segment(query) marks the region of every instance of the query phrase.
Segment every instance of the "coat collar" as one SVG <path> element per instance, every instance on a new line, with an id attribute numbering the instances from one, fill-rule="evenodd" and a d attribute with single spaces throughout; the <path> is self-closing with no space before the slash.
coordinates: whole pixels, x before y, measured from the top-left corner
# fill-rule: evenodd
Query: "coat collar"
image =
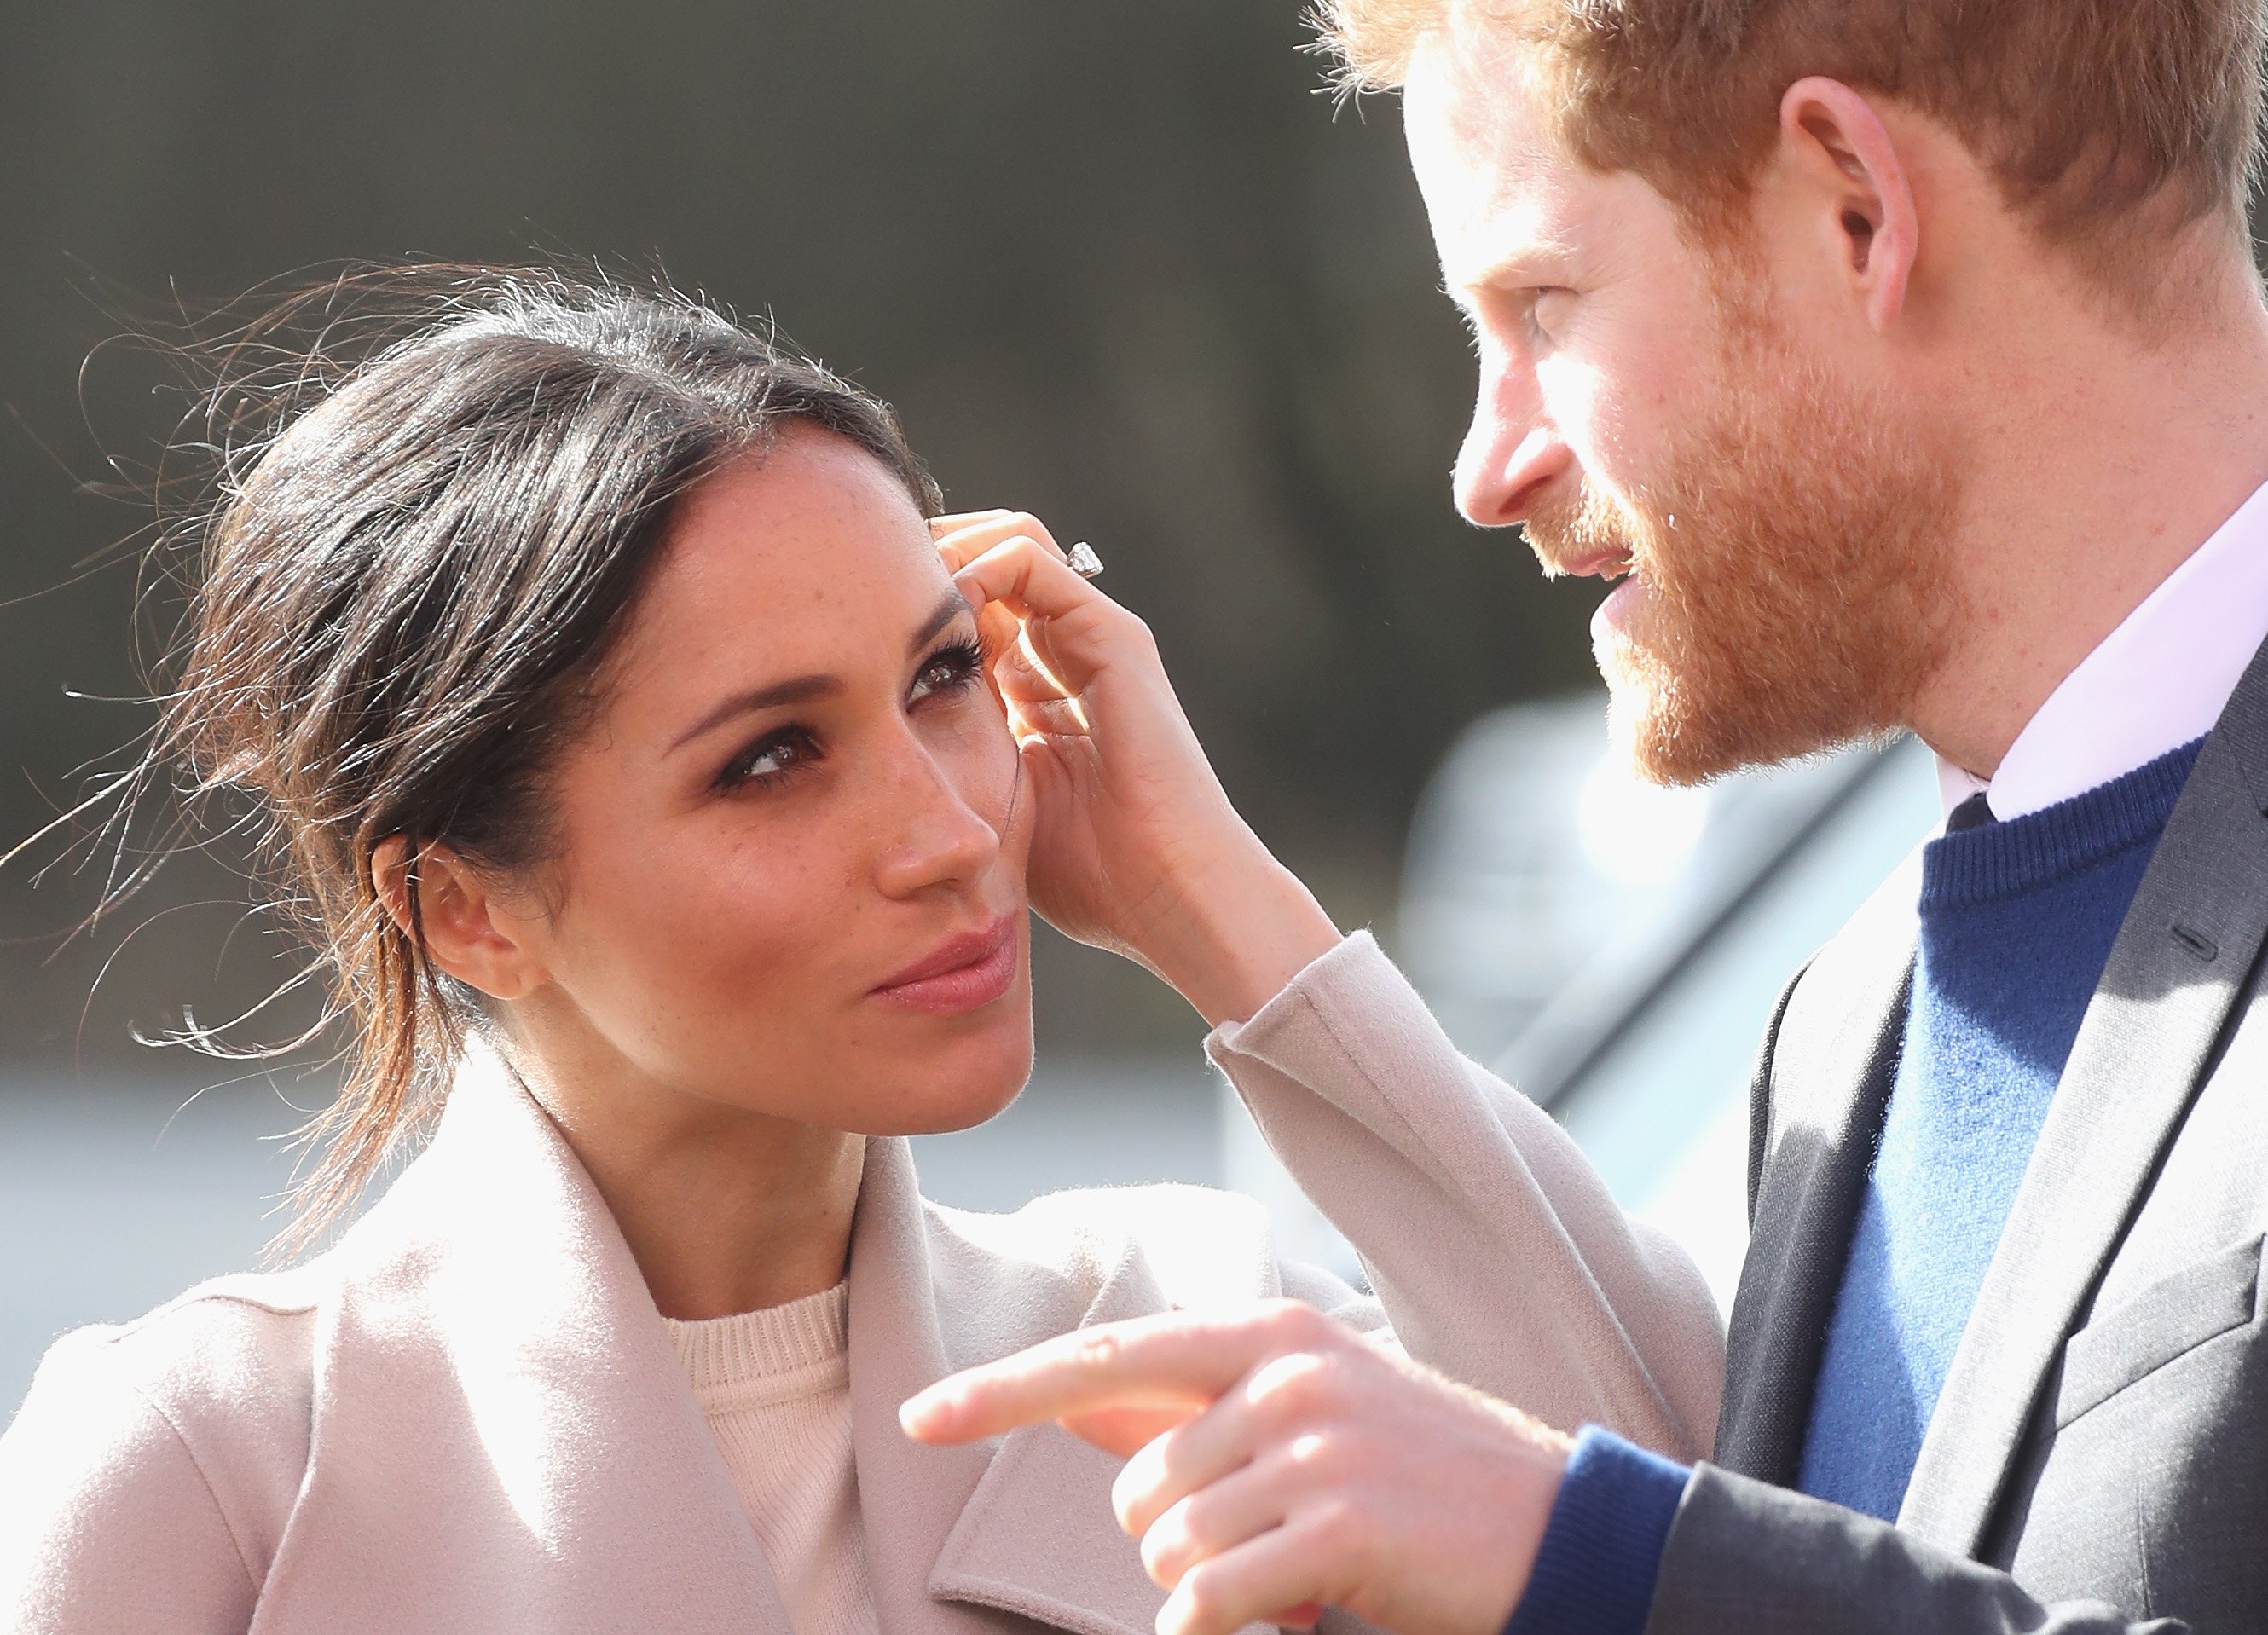
<path id="1" fill-rule="evenodd" d="M 556 1128 L 493 1053 L 470 1050 L 431 1146 L 333 1252 L 338 1289 L 318 1324 L 313 1436 L 308 1473 L 270 1573 L 256 1628 L 264 1633 L 339 1627 L 354 1604 L 433 1630 L 604 1630 L 644 1627 L 789 1635 L 784 1608 L 643 1279 L 602 1198 Z M 896 1404 L 950 1371 L 1102 1316 L 1163 1307 L 1132 1254 L 1100 1285 L 1005 1251 L 996 1229 L 923 1202 L 904 1141 L 871 1141 L 850 1248 L 850 1344 L 855 1454 L 873 1592 L 883 1635 L 995 1635 L 1005 1610 L 1086 1635 L 1145 1635 L 1162 1599 L 1109 1513 L 1110 1461 L 1050 1426 L 963 1448 L 921 1448 L 898 1431 Z M 373 1578 L 371 1562 L 419 1564 Z"/>

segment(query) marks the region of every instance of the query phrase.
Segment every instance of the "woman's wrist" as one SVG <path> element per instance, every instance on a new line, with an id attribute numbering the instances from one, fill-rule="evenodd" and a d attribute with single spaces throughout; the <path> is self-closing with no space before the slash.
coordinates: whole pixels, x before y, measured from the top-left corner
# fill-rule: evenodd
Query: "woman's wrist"
<path id="1" fill-rule="evenodd" d="M 1300 971 L 1342 940 L 1342 933 L 1305 884 L 1254 841 L 1252 855 L 1213 870 L 1182 891 L 1137 951 L 1147 966 L 1183 996 L 1211 1026 L 1248 1020 L 1285 989 Z"/>

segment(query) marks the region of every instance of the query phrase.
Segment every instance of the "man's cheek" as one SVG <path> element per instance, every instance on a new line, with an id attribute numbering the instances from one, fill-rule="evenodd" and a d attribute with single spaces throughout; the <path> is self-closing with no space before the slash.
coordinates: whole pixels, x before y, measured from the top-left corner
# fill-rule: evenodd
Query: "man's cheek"
<path id="1" fill-rule="evenodd" d="M 1643 459 L 1643 416 L 1634 411 L 1629 399 L 1629 387 L 1613 371 L 1586 357 L 1562 353 L 1540 363 L 1535 372 L 1544 413 L 1573 453 L 1579 465 L 1593 483 L 1613 491 L 1628 482 Z"/>

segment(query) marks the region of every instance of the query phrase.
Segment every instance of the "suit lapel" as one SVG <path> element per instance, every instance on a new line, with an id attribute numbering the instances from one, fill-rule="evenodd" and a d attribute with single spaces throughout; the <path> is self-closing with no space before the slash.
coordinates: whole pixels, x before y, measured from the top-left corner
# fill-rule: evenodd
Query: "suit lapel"
<path id="1" fill-rule="evenodd" d="M 1972 1555 L 1979 1546 L 2049 1372 L 2077 1322 L 2200 1082 L 2268 929 L 2268 648 L 2262 650 L 2203 751 L 2142 880 L 2085 1018 L 1926 1437 L 1899 1520 L 1902 1526 L 1948 1550 Z"/>
<path id="2" fill-rule="evenodd" d="M 1796 1481 L 1823 1343 L 1902 1043 L 1914 959 L 1918 854 L 1891 877 L 1803 975 L 1790 997 L 1759 1074 L 1768 1077 L 1757 1101 L 1756 1139 L 1768 1143 L 1756 1197 L 1751 1240 L 1729 1323 L 1726 1390 L 1714 1462 L 1737 1473 L 1786 1486 Z"/>

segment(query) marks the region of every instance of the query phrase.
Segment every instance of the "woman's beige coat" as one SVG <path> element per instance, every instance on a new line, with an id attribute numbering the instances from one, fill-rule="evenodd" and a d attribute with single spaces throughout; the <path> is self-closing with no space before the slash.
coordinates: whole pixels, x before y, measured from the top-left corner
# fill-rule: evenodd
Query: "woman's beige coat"
<path id="1" fill-rule="evenodd" d="M 472 1059 L 429 1148 L 334 1250 L 291 1271 L 220 1278 L 126 1326 L 83 1329 L 57 1343 L 0 1447 L 0 1630 L 114 1635 L 342 1635 L 347 1631 L 789 1631 L 764 1562 L 640 1275 L 593 1185 L 551 1122 L 493 1057 Z M 850 1369 L 865 1551 L 884 1635 L 1001 1635 L 1045 1625 L 1085 1635 L 1147 1635 L 1161 1600 L 1108 1509 L 1115 1462 L 1050 1425 L 969 1447 L 919 1447 L 899 1432 L 896 1405 L 947 1372 L 1083 1325 L 1179 1307 L 1227 1308 L 1286 1293 L 1397 1337 L 1411 1354 L 1564 1425 L 1596 1421 L 1685 1458 L 1709 1447 L 1722 1364 L 1718 1317 L 1703 1282 L 1676 1251 L 1630 1226 L 1569 1141 L 1534 1107 L 1460 1057 L 1384 955 L 1359 936 L 1315 963 L 1250 1023 L 1222 1028 L 1207 1046 L 1303 1184 L 1361 1251 L 1379 1297 L 1274 1256 L 1263 1212 L 1241 1197 L 1179 1186 L 1067 1193 L 1004 1217 L 964 1213 L 923 1201 L 905 1142 L 871 1142 L 850 1254 Z"/>

